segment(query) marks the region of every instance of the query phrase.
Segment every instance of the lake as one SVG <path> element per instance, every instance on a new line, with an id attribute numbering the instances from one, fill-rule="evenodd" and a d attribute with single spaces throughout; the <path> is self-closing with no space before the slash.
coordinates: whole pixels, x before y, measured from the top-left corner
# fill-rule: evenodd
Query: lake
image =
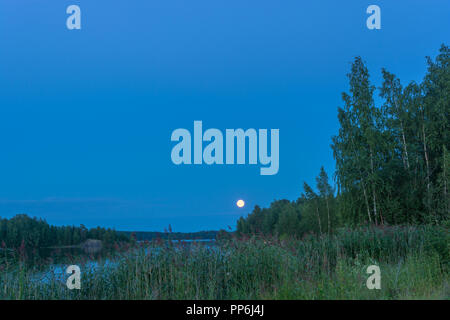
<path id="1" fill-rule="evenodd" d="M 66 272 L 68 265 L 78 265 L 82 267 L 82 271 L 96 271 L 101 268 L 106 267 L 111 267 L 117 264 L 116 260 L 124 255 L 131 254 L 143 248 L 147 251 L 159 249 L 147 241 L 138 241 L 137 247 L 119 247 L 113 248 L 107 247 L 93 248 L 85 248 L 74 246 L 42 248 L 25 251 L 26 258 L 25 262 L 28 267 L 35 271 L 34 273 L 33 280 L 47 282 L 54 280 L 65 282 L 69 275 Z M 170 243 L 177 248 L 184 249 L 188 249 L 195 245 L 207 246 L 210 247 L 215 245 L 215 239 L 199 239 L 193 240 L 189 239 L 187 240 L 171 240 Z M 169 245 L 169 240 L 163 240 L 160 245 Z"/>

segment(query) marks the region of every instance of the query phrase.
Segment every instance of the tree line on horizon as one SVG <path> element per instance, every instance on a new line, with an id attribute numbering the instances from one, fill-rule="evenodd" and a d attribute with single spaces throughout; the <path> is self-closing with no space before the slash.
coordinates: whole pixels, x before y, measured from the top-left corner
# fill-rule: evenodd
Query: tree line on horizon
<path id="1" fill-rule="evenodd" d="M 449 219 L 450 148 L 449 131 L 450 92 L 450 51 L 448 46 L 442 45 L 435 60 L 427 57 L 427 72 L 421 83 L 411 82 L 404 87 L 399 78 L 385 69 L 381 70 L 383 81 L 378 91 L 383 103 L 376 105 L 374 97 L 377 88 L 370 82 L 368 69 L 360 56 L 354 59 L 349 75 L 349 92 L 342 94 L 343 106 L 338 108 L 339 132 L 333 137 L 331 146 L 336 164 L 333 187 L 323 167 L 317 177 L 315 190 L 305 182 L 303 186 L 303 192 L 296 201 L 280 200 L 272 202 L 269 208 L 256 207 L 246 218 L 239 218 L 236 231 L 240 234 L 252 234 L 256 233 L 298 236 L 308 232 L 329 233 L 339 226 L 414 224 L 439 224 Z"/>
<path id="2" fill-rule="evenodd" d="M 142 241 L 165 240 L 210 240 L 215 239 L 218 232 L 214 230 L 210 230 L 194 232 L 172 232 L 169 224 L 169 230 L 165 230 L 164 232 L 150 231 L 117 231 L 122 234 L 123 234 L 129 238 L 132 238 L 137 241 Z"/>
<path id="3" fill-rule="evenodd" d="M 101 240 L 106 245 L 118 242 L 127 242 L 130 238 L 125 235 L 112 229 L 99 227 L 89 229 L 82 225 L 80 227 L 72 226 L 57 226 L 49 225 L 44 219 L 32 218 L 24 214 L 20 214 L 8 219 L 0 219 L 0 248 L 16 248 L 23 246 L 26 248 L 35 248 L 55 246 L 63 246 L 78 245 L 89 239 L 96 239 Z"/>

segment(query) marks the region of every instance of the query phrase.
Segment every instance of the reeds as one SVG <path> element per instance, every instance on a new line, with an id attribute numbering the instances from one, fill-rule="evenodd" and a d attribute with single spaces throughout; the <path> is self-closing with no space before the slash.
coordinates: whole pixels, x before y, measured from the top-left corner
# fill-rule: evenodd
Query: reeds
<path id="1" fill-rule="evenodd" d="M 64 280 L 50 272 L 45 281 L 36 279 L 37 270 L 20 263 L 4 264 L 0 276 L 0 299 L 7 299 L 428 299 L 449 299 L 449 239 L 448 230 L 441 227 L 422 226 L 418 227 L 398 227 L 343 229 L 329 236 L 308 235 L 302 239 L 281 240 L 276 238 L 256 237 L 224 241 L 212 246 L 198 244 L 190 245 L 153 242 L 127 252 L 118 254 L 93 268 L 86 263 L 80 266 L 82 270 L 81 290 L 67 290 Z M 381 268 L 381 290 L 369 290 L 366 286 L 367 266 L 374 264 Z"/>

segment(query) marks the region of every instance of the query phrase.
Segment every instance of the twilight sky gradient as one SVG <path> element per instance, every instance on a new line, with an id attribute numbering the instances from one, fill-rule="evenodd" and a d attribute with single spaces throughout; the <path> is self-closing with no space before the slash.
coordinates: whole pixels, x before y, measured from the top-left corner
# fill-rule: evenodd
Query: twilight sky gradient
<path id="1" fill-rule="evenodd" d="M 450 43 L 450 0 L 363 1 L 231 0 L 72 1 L 36 0 L 0 0 L 0 216 L 7 217 L 20 213 L 46 218 L 49 223 L 113 227 L 119 230 L 162 230 L 170 223 L 174 231 L 193 231 L 234 227 L 238 217 L 249 213 L 256 203 L 266 207 L 273 199 L 295 199 L 301 194 L 303 181 L 313 184 L 322 164 L 332 176 L 334 163 L 330 146 L 331 138 L 338 130 L 337 107 L 341 105 L 341 92 L 347 90 L 346 73 L 354 56 L 359 55 L 367 62 L 374 83 L 379 87 L 382 67 L 398 75 L 404 83 L 413 80 L 420 81 L 426 71 L 425 56 L 435 56 L 441 43 Z M 170 159 L 172 131 L 177 128 L 192 129 L 194 120 L 202 120 L 204 128 L 257 128 L 280 128 L 280 170 L 276 176 L 260 176 L 260 165 L 228 166 L 175 166 Z M 82 30 L 69 31 L 66 27 L 66 7 L 72 4 L 80 5 L 82 12 Z M 382 29 L 371 31 L 366 28 L 366 8 L 371 4 L 380 5 L 382 12 Z M 247 202 L 241 210 L 235 204 L 240 197 Z"/>

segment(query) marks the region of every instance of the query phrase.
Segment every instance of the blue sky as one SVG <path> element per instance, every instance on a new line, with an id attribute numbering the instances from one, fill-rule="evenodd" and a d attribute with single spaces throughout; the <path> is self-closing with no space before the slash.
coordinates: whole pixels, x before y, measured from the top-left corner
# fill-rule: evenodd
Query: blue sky
<path id="1" fill-rule="evenodd" d="M 50 223 L 113 227 L 119 230 L 162 230 L 170 224 L 174 231 L 193 231 L 234 227 L 237 218 L 250 212 L 255 204 L 266 206 L 275 199 L 296 199 L 302 191 L 303 180 L 312 184 L 322 164 L 332 177 L 334 162 L 330 146 L 331 138 L 338 130 L 337 107 L 341 105 L 341 92 L 347 90 L 347 74 L 354 56 L 362 56 L 367 63 L 374 84 L 379 86 L 382 66 L 398 75 L 404 83 L 414 80 L 420 81 L 426 71 L 425 56 L 435 56 L 441 43 L 450 44 L 450 2 L 446 0 L 422 1 L 338 1 L 196 0 L 108 1 L 0 0 L 0 216 L 7 217 L 22 213 L 45 218 Z M 276 176 L 260 176 L 259 165 L 229 166 L 175 166 L 170 159 L 172 131 L 178 128 L 193 129 L 193 120 L 202 120 L 204 128 L 276 128 L 280 129 L 280 170 Z M 66 8 L 72 4 L 80 5 L 82 13 L 82 30 L 66 29 Z M 382 30 L 368 30 L 366 9 L 371 3 L 381 6 Z M 247 205 L 240 210 L 234 203 L 242 197 Z"/>

